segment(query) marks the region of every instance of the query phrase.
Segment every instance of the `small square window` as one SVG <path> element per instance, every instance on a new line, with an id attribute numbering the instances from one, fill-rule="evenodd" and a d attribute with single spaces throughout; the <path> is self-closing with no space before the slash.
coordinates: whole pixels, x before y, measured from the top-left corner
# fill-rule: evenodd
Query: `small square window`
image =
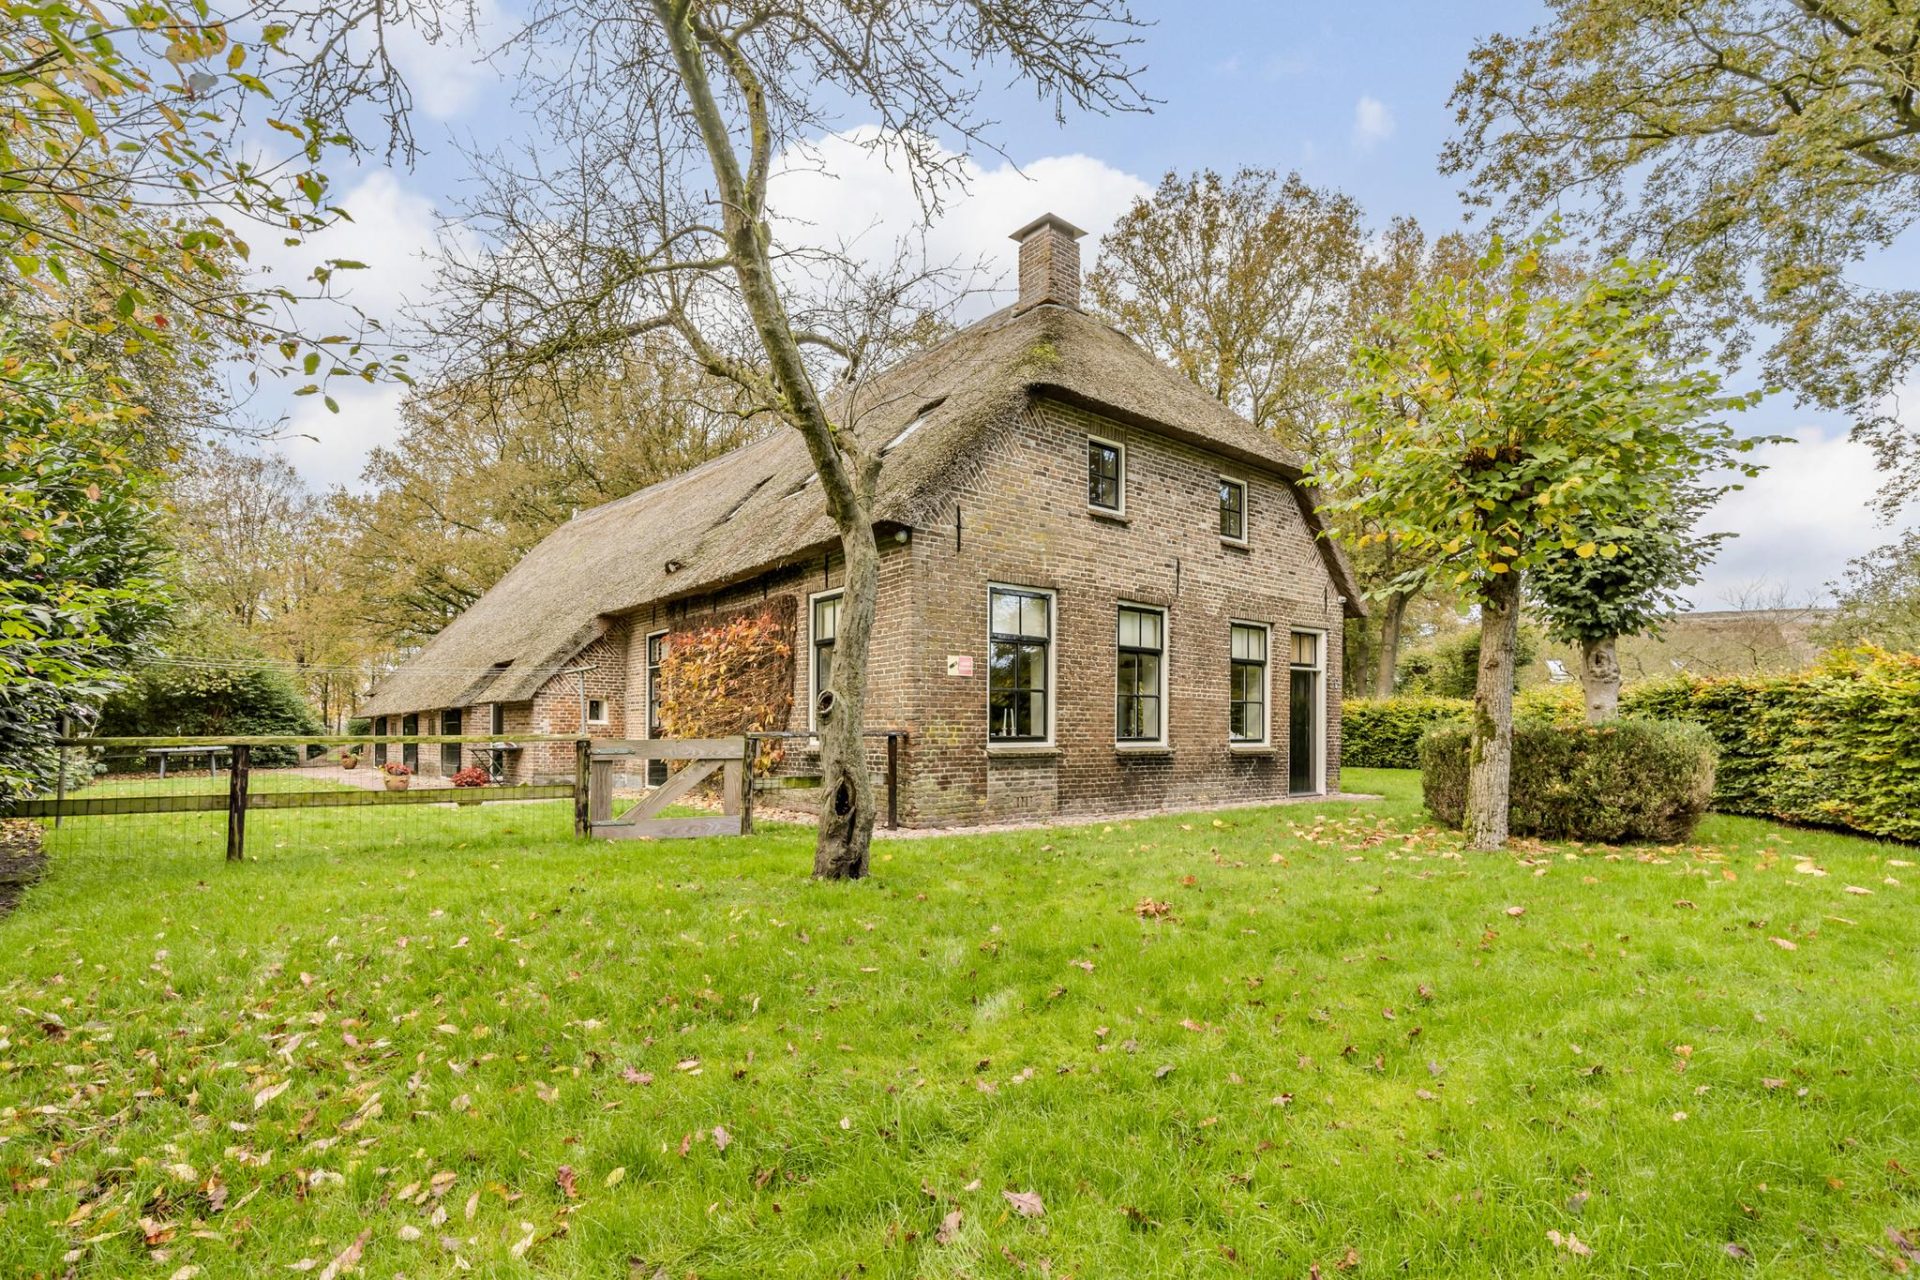
<path id="1" fill-rule="evenodd" d="M 587 705 L 587 719 L 589 724 L 607 724 L 606 705 L 603 699 L 589 699 Z"/>
<path id="2" fill-rule="evenodd" d="M 1091 509 L 1122 514 L 1125 504 L 1125 448 L 1115 442 L 1090 437 L 1088 443 L 1088 501 Z"/>
<path id="3" fill-rule="evenodd" d="M 1222 477 L 1219 482 L 1219 534 L 1222 539 L 1237 543 L 1244 543 L 1247 539 L 1247 485 L 1243 482 Z"/>

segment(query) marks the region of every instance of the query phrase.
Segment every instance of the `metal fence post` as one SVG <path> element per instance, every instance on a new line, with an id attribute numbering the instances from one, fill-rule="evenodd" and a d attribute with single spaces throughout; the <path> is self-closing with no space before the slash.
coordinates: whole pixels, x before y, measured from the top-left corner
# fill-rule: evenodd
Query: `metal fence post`
<path id="1" fill-rule="evenodd" d="M 574 803 L 574 826 L 576 836 L 585 837 L 591 834 L 590 786 L 591 780 L 591 739 L 581 738 L 576 741 L 576 757 Z"/>
<path id="2" fill-rule="evenodd" d="M 56 807 L 53 823 L 56 830 L 60 827 L 67 787 L 68 749 L 64 744 L 64 740 L 71 736 L 71 719 L 63 716 L 59 730 L 62 741 L 57 752 Z"/>
<path id="3" fill-rule="evenodd" d="M 250 746 L 237 745 L 230 748 L 231 756 L 226 857 L 227 862 L 240 862 L 244 860 L 245 825 L 248 793 Z"/>

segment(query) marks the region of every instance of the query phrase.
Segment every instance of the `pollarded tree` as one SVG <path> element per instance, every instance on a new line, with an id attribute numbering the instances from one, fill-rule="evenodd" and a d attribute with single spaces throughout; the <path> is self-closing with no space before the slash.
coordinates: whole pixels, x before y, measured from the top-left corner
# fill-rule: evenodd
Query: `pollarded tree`
<path id="1" fill-rule="evenodd" d="M 524 101 L 546 135 L 523 155 L 490 157 L 468 214 L 482 248 L 449 256 L 436 328 L 457 370 L 566 382 L 650 335 L 670 335 L 712 376 L 733 384 L 747 407 L 801 435 L 838 532 L 846 570 L 830 714 L 821 724 L 822 807 L 814 873 L 833 878 L 865 875 L 875 809 L 862 736 L 867 653 L 877 597 L 879 558 L 872 513 L 882 458 L 857 430 L 873 375 L 923 338 L 933 278 L 900 256 L 875 268 L 844 247 L 807 245 L 807 228 L 779 224 L 769 203 L 769 181 L 780 167 L 811 163 L 809 145 L 855 112 L 850 138 L 882 150 L 909 173 L 928 213 L 963 179 L 967 150 L 981 144 L 988 123 L 977 115 L 983 76 L 998 74 L 1029 84 L 1054 111 L 1142 106 L 1129 60 L 1138 27 L 1124 0 L 817 0 L 635 0 L 614 12 L 589 0 L 536 0 L 509 51 L 522 54 Z"/>
<path id="2" fill-rule="evenodd" d="M 1515 646 L 1525 576 L 1559 553 L 1608 559 L 1672 497 L 1677 477 L 1693 480 L 1738 463 L 1749 444 L 1706 415 L 1752 401 L 1721 394 L 1717 377 L 1685 367 L 1667 352 L 1668 299 L 1675 282 L 1655 265 L 1616 261 L 1571 289 L 1551 285 L 1545 257 L 1560 237 L 1551 229 L 1514 246 L 1497 237 L 1472 274 L 1438 281 L 1417 292 L 1405 320 L 1357 352 L 1362 377 L 1352 396 L 1353 413 L 1377 417 L 1379 447 L 1357 458 L 1330 487 L 1351 496 L 1333 504 L 1351 516 L 1378 522 L 1370 540 L 1392 533 L 1418 557 L 1409 586 L 1439 577 L 1476 598 L 1481 631 L 1466 828 L 1474 848 L 1500 849 L 1507 835 Z"/>
<path id="3" fill-rule="evenodd" d="M 1588 721 L 1597 724 L 1617 715 L 1622 676 L 1617 654 L 1617 640 L 1658 631 L 1662 620 L 1684 604 L 1681 589 L 1695 584 L 1727 534 L 1701 534 L 1694 526 L 1709 502 L 1698 490 L 1681 489 L 1667 508 L 1654 513 L 1645 524 L 1613 540 L 1619 551 L 1611 558 L 1594 555 L 1582 557 L 1574 550 L 1562 550 L 1539 563 L 1529 585 L 1530 595 L 1546 622 L 1549 635 L 1578 649 L 1581 656 L 1580 676 Z"/>

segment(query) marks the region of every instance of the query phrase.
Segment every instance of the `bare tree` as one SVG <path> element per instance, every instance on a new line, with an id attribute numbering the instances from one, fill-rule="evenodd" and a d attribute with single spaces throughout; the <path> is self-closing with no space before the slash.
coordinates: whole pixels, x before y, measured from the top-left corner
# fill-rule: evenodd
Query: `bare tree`
<path id="1" fill-rule="evenodd" d="M 484 247 L 447 257 L 442 305 L 430 321 L 457 368 L 507 378 L 564 378 L 650 334 L 673 335 L 705 370 L 804 438 L 844 552 L 847 585 L 836 650 L 833 711 L 821 724 L 823 803 L 814 874 L 832 878 L 864 875 L 875 808 L 861 738 L 867 651 L 877 596 L 878 554 L 871 514 L 881 460 L 856 432 L 861 393 L 873 372 L 922 331 L 938 272 L 863 267 L 851 251 L 804 249 L 804 229 L 777 226 L 768 191 L 778 166 L 854 113 L 860 137 L 906 171 L 929 217 L 954 193 L 968 151 L 987 145 L 993 125 L 981 115 L 981 76 L 993 72 L 1030 85 L 1058 119 L 1067 109 L 1122 110 L 1143 107 L 1130 57 L 1138 25 L 1123 0 L 732 0 L 631 0 L 611 6 L 579 0 L 535 0 L 524 26 L 500 52 L 519 60 L 525 102 L 543 126 L 537 148 L 479 158 L 480 181 L 464 222 Z"/>

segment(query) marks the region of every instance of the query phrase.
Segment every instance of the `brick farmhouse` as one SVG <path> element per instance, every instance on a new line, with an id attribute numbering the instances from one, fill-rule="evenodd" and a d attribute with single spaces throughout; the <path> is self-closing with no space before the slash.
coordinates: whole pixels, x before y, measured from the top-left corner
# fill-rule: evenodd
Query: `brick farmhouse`
<path id="1" fill-rule="evenodd" d="M 934 826 L 1266 800 L 1338 790 L 1342 619 L 1361 610 L 1345 559 L 1323 532 L 1297 458 L 1115 330 L 1080 311 L 1078 230 L 1050 214 L 1020 231 L 1019 301 L 875 377 L 837 407 L 884 460 L 875 515 L 884 555 L 868 687 L 868 727 L 902 729 L 900 821 Z M 657 734 L 660 663 L 675 638 L 750 609 L 779 618 L 792 638 L 790 732 L 806 733 L 817 693 L 829 682 L 841 567 L 837 537 L 798 433 L 783 430 L 664 482 L 577 516 L 538 545 L 493 588 L 376 688 L 366 709 L 379 733 L 556 734 L 635 739 Z M 498 754 L 480 746 L 403 748 L 424 774 L 495 762 L 516 781 L 572 773 L 572 750 L 563 744 L 530 744 Z M 803 781 L 817 760 L 803 737 L 790 743 L 781 770 Z"/>

